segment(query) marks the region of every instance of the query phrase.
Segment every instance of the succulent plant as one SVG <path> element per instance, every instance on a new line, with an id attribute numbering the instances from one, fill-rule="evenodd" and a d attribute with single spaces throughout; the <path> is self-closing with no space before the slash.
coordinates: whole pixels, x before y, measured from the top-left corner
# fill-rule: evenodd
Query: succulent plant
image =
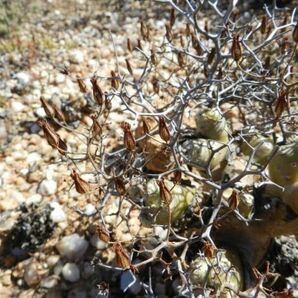
<path id="1" fill-rule="evenodd" d="M 294 142 L 287 145 L 280 146 L 278 150 L 270 162 L 268 168 L 269 175 L 272 181 L 284 187 L 298 182 L 298 142 Z"/>
<path id="2" fill-rule="evenodd" d="M 183 143 L 182 147 L 182 151 L 184 152 L 186 159 L 186 163 L 205 169 L 209 166 L 211 170 L 212 170 L 223 162 L 226 162 L 228 157 L 228 147 L 224 144 L 220 142 L 214 140 L 202 139 L 196 140 L 189 140 Z"/>
<path id="3" fill-rule="evenodd" d="M 298 183 L 295 183 L 286 187 L 282 197 L 282 200 L 289 206 L 290 206 L 295 213 L 298 214 Z"/>
<path id="4" fill-rule="evenodd" d="M 196 124 L 197 132 L 209 139 L 216 140 L 225 143 L 227 143 L 229 139 L 228 131 L 228 127 L 225 118 L 215 109 L 207 109 L 206 111 L 200 112 L 196 115 Z"/>
<path id="5" fill-rule="evenodd" d="M 207 258 L 203 256 L 198 257 L 192 262 L 191 267 L 193 270 L 190 276 L 192 282 L 194 286 L 201 288 L 209 288 L 212 293 L 217 295 L 216 297 L 226 298 L 231 297 L 236 297 L 236 293 L 241 290 L 242 286 L 242 280 L 241 275 L 237 268 L 233 266 L 231 262 L 227 256 L 227 252 L 223 251 L 218 251 L 216 255 L 212 258 Z"/>
<path id="6" fill-rule="evenodd" d="M 193 202 L 195 190 L 189 187 L 185 187 L 180 185 L 175 185 L 170 181 L 164 181 L 165 185 L 170 191 L 171 197 L 171 201 L 169 207 L 164 204 L 162 202 L 160 194 L 160 190 L 155 180 L 150 180 L 147 184 L 146 197 L 145 201 L 148 208 L 145 208 L 141 214 L 140 219 L 144 225 L 155 223 L 156 224 L 164 225 L 168 224 L 169 218 L 169 208 L 171 213 L 171 222 L 174 223 L 183 216 L 186 210 Z M 151 216 L 147 214 L 151 212 Z"/>
<path id="7" fill-rule="evenodd" d="M 251 155 L 253 151 L 254 150 L 250 147 L 256 148 L 255 154 L 254 157 L 254 161 L 262 165 L 265 165 L 268 161 L 274 149 L 274 147 L 273 140 L 269 137 L 265 137 L 258 132 L 259 131 L 254 131 L 250 130 L 249 132 L 248 130 L 248 135 L 244 137 L 248 144 L 244 142 L 241 146 L 241 151 L 246 155 Z"/>

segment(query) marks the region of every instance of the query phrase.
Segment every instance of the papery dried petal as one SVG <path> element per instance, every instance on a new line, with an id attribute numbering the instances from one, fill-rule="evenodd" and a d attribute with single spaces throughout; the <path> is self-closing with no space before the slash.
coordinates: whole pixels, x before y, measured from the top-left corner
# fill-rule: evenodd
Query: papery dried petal
<path id="1" fill-rule="evenodd" d="M 81 194 L 89 193 L 91 188 L 89 183 L 81 178 L 74 169 L 70 175 L 73 180 L 74 180 L 76 191 Z"/>
<path id="2" fill-rule="evenodd" d="M 159 120 L 159 134 L 161 138 L 162 139 L 166 142 L 168 142 L 170 139 L 170 133 L 168 128 L 165 122 L 165 121 L 164 117 L 160 117 Z"/>
<path id="3" fill-rule="evenodd" d="M 116 256 L 116 262 L 119 267 L 125 269 L 130 269 L 131 267 L 131 263 L 129 257 L 127 253 L 123 247 L 120 243 L 115 243 L 113 246 L 114 251 Z"/>

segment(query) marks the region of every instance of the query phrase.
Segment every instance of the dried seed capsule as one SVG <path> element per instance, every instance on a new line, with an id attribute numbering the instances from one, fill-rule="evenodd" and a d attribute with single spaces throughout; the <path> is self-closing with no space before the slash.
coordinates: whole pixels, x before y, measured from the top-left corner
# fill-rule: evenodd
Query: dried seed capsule
<path id="1" fill-rule="evenodd" d="M 196 37 L 194 33 L 191 34 L 192 44 L 193 48 L 196 50 L 197 54 L 197 55 L 201 56 L 203 54 L 203 50 L 200 44 L 200 43 Z"/>
<path id="2" fill-rule="evenodd" d="M 105 227 L 104 229 L 101 225 L 96 225 L 96 233 L 99 239 L 103 241 L 108 243 L 109 241 L 110 243 L 110 234 L 106 231 Z"/>
<path id="3" fill-rule="evenodd" d="M 172 39 L 172 35 L 171 28 L 169 24 L 165 24 L 166 32 L 166 38 L 167 38 L 170 43 Z"/>
<path id="4" fill-rule="evenodd" d="M 153 77 L 151 83 L 152 83 L 154 92 L 158 94 L 160 90 L 159 79 L 158 81 L 157 77 Z"/>
<path id="5" fill-rule="evenodd" d="M 166 142 L 168 142 L 170 139 L 170 133 L 165 121 L 164 117 L 159 117 L 159 134 L 161 138 L 162 139 Z"/>
<path id="6" fill-rule="evenodd" d="M 172 8 L 170 14 L 170 25 L 172 28 L 175 22 L 176 15 L 175 14 L 175 10 L 176 9 Z"/>
<path id="7" fill-rule="evenodd" d="M 233 39 L 231 54 L 234 60 L 237 62 L 241 59 L 242 55 L 242 51 L 239 38 L 239 36 L 238 34 L 234 36 Z"/>
<path id="8" fill-rule="evenodd" d="M 184 57 L 182 52 L 178 52 L 177 57 L 179 66 L 181 67 L 179 68 L 183 68 L 185 64 Z"/>
<path id="9" fill-rule="evenodd" d="M 230 207 L 233 211 L 234 210 L 238 207 L 239 203 L 239 199 L 238 194 L 234 189 L 231 195 L 228 200 L 229 205 L 229 209 Z"/>
<path id="10" fill-rule="evenodd" d="M 118 89 L 120 84 L 117 77 L 115 72 L 112 70 L 111 73 L 111 78 L 112 76 L 111 81 L 112 88 L 117 89 Z"/>
<path id="11" fill-rule="evenodd" d="M 67 150 L 67 146 L 65 142 L 61 139 L 59 135 L 48 123 L 45 119 L 39 119 L 37 122 L 40 127 L 42 127 L 45 137 L 47 140 L 49 144 L 49 145 L 58 150 L 60 154 L 65 155 L 65 154 Z"/>
<path id="12" fill-rule="evenodd" d="M 158 61 L 157 63 L 157 59 L 154 49 L 151 49 L 151 56 L 150 56 L 152 64 L 155 65 L 157 65 Z"/>
<path id="13" fill-rule="evenodd" d="M 102 128 L 95 115 L 91 115 L 91 117 L 93 121 L 91 129 L 92 133 L 92 138 L 94 138 L 101 135 L 102 133 Z"/>
<path id="14" fill-rule="evenodd" d="M 126 63 L 127 69 L 132 76 L 133 76 L 133 70 L 128 59 L 125 59 Z"/>
<path id="15" fill-rule="evenodd" d="M 87 93 L 87 88 L 85 83 L 84 80 L 78 77 L 77 76 L 77 81 L 79 88 L 82 93 Z"/>
<path id="16" fill-rule="evenodd" d="M 55 114 L 55 118 L 62 122 L 66 122 L 66 120 L 63 112 L 55 105 L 53 105 L 53 107 Z"/>
<path id="17" fill-rule="evenodd" d="M 265 34 L 266 33 L 267 25 L 267 18 L 265 15 L 262 17 L 260 30 L 262 34 Z"/>
<path id="18" fill-rule="evenodd" d="M 121 125 L 122 130 L 123 128 L 124 134 L 124 144 L 127 150 L 132 151 L 134 151 L 136 148 L 136 143 L 135 138 L 134 138 L 130 129 L 130 124 L 126 122 L 123 122 Z"/>
<path id="19" fill-rule="evenodd" d="M 157 181 L 157 183 L 159 187 L 160 196 L 162 204 L 166 206 L 167 206 L 171 203 L 171 199 L 172 199 L 170 191 L 165 184 L 163 179 L 159 180 L 161 181 Z"/>
<path id="20" fill-rule="evenodd" d="M 129 38 L 127 40 L 127 47 L 130 53 L 131 52 L 132 52 L 133 49 L 132 48 L 131 42 Z"/>
<path id="21" fill-rule="evenodd" d="M 210 259 L 214 257 L 215 249 L 215 248 L 211 242 L 209 241 L 204 241 L 203 245 L 203 249 L 204 255 L 206 258 Z"/>
<path id="22" fill-rule="evenodd" d="M 40 100 L 43 108 L 46 114 L 49 118 L 53 118 L 55 116 L 55 112 L 53 107 L 42 97 L 40 97 Z"/>
<path id="23" fill-rule="evenodd" d="M 122 178 L 118 177 L 117 176 L 114 180 L 115 187 L 117 191 L 120 196 L 124 196 L 126 194 L 126 190 L 124 182 Z"/>
<path id="24" fill-rule="evenodd" d="M 92 77 L 91 80 L 90 79 L 93 89 L 93 97 L 96 103 L 100 106 L 104 105 L 103 104 L 103 93 L 99 85 L 98 84 L 96 77 Z"/>
<path id="25" fill-rule="evenodd" d="M 116 262 L 119 267 L 125 269 L 130 269 L 131 267 L 131 263 L 129 259 L 129 257 L 127 253 L 121 244 L 117 242 L 118 243 L 114 243 L 113 247 L 116 257 Z"/>
<path id="26" fill-rule="evenodd" d="M 212 48 L 210 53 L 208 54 L 207 61 L 208 65 L 210 65 L 213 61 L 215 56 L 216 50 L 215 48 Z"/>
<path id="27" fill-rule="evenodd" d="M 288 106 L 288 102 L 287 93 L 284 89 L 280 89 L 279 92 L 278 96 L 276 100 L 275 111 L 276 117 L 275 115 L 275 120 L 279 120 L 283 112 Z"/>
<path id="28" fill-rule="evenodd" d="M 74 181 L 76 190 L 78 193 L 83 194 L 90 192 L 91 188 L 89 183 L 81 178 L 74 169 L 73 171 L 72 169 L 71 177 Z"/>

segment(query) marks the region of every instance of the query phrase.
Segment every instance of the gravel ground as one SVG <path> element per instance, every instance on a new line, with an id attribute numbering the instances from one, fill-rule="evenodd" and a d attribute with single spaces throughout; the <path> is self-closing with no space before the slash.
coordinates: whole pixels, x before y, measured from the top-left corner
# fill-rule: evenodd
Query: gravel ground
<path id="1" fill-rule="evenodd" d="M 40 96 L 70 111 L 74 126 L 81 125 L 84 130 L 89 121 L 76 111 L 85 104 L 86 98 L 72 78 L 61 73 L 62 66 L 67 65 L 73 76 L 88 77 L 95 72 L 107 77 L 116 66 L 115 49 L 121 67 L 125 68 L 125 58 L 127 54 L 127 37 L 135 41 L 139 34 L 139 17 L 148 18 L 152 28 L 160 29 L 164 27 L 164 19 L 159 6 L 152 8 L 149 1 L 111 1 L 87 1 L 83 0 L 53 1 L 32 1 L 26 12 L 22 17 L 24 7 L 20 4 L 19 16 L 8 35 L 0 40 L 0 252 L 0 297 L 97 297 L 100 281 L 115 277 L 107 268 L 99 268 L 95 266 L 97 257 L 110 263 L 116 255 L 96 236 L 94 224 L 100 217 L 96 214 L 96 197 L 82 198 L 71 185 L 70 171 L 73 165 L 60 162 L 60 155 L 49 146 L 36 122 L 39 117 L 44 117 L 45 113 L 40 103 Z M 281 284 L 283 288 L 286 277 L 291 286 L 295 288 L 298 276 L 298 263 L 297 259 L 298 245 L 294 237 L 280 237 L 272 248 L 272 257 L 277 253 L 279 257 L 272 261 L 272 267 L 284 274 Z M 138 212 L 129 212 L 128 225 L 120 225 L 116 237 L 120 241 L 129 241 L 137 235 L 141 237 L 151 233 L 163 238 L 164 230 L 153 230 L 141 226 L 138 217 Z M 114 101 L 109 120 L 109 131 L 111 138 L 118 138 L 119 123 L 127 119 L 127 115 L 121 113 L 121 104 Z M 116 224 L 115 214 L 119 201 L 107 202 L 106 223 Z M 67 131 L 62 129 L 61 134 L 68 143 L 72 143 L 71 136 Z M 126 214 L 131 205 L 123 205 L 121 213 Z M 111 295 L 117 297 L 116 289 Z M 163 285 L 159 284 L 161 294 Z M 116 275 L 115 287 L 118 282 Z M 74 105 L 77 109 L 71 110 Z"/>

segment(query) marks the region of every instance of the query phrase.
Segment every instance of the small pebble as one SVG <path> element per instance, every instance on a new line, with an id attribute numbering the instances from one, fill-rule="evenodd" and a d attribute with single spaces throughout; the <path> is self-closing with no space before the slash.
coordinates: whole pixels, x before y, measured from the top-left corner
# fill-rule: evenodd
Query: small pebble
<path id="1" fill-rule="evenodd" d="M 27 266 L 26 266 L 24 274 L 24 279 L 27 285 L 31 287 L 39 283 L 40 281 L 40 275 L 38 273 L 36 264 L 32 263 Z"/>
<path id="2" fill-rule="evenodd" d="M 38 191 L 41 195 L 47 196 L 48 195 L 52 195 L 56 193 L 57 189 L 57 182 L 53 180 L 46 179 L 42 181 L 39 186 Z"/>
<path id="3" fill-rule="evenodd" d="M 51 202 L 50 205 L 53 209 L 50 215 L 51 220 L 56 223 L 62 222 L 66 220 L 66 215 L 64 211 L 62 206 L 59 203 L 55 202 Z"/>
<path id="4" fill-rule="evenodd" d="M 77 233 L 71 235 L 63 237 L 57 244 L 56 247 L 59 252 L 61 256 L 65 257 L 71 260 L 76 260 L 83 256 L 85 253 L 88 247 L 88 243 L 82 236 L 81 238 Z"/>
<path id="5" fill-rule="evenodd" d="M 75 263 L 66 263 L 63 268 L 62 270 L 62 274 L 65 280 L 72 282 L 77 282 L 80 278 L 80 271 L 78 267 Z"/>

